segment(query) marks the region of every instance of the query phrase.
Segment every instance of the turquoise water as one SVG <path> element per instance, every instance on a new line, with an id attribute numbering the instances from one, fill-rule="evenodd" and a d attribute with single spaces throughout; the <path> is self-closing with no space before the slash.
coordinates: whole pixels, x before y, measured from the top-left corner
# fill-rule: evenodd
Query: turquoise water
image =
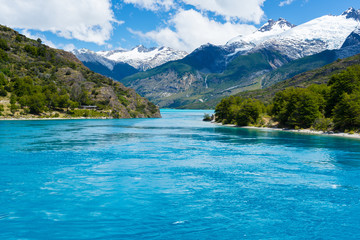
<path id="1" fill-rule="evenodd" d="M 205 111 L 171 110 L 162 110 L 163 119 L 105 120 L 19 121 L 1 121 L 0 127 L 0 239 L 360 239 L 360 140 L 321 136 L 314 136 L 265 130 L 227 128 L 200 121 Z"/>

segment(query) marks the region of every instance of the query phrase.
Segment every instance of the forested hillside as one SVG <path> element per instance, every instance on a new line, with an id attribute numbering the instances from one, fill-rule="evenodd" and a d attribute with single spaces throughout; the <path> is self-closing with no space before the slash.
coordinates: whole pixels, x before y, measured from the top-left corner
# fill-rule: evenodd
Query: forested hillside
<path id="1" fill-rule="evenodd" d="M 96 117 L 117 118 L 160 117 L 159 109 L 155 105 L 138 95 L 134 90 L 125 87 L 120 83 L 91 71 L 86 67 L 71 53 L 61 50 L 53 49 L 41 43 L 40 38 L 36 41 L 29 39 L 13 30 L 4 26 L 0 26 L 0 114 L 2 118 L 37 118 L 62 117 Z"/>
<path id="2" fill-rule="evenodd" d="M 274 126 L 299 129 L 300 128 L 312 128 L 318 130 L 327 131 L 336 130 L 334 131 L 356 132 L 360 131 L 360 65 L 356 65 L 347 68 L 346 70 L 340 73 L 332 75 L 327 84 L 314 84 L 304 88 L 296 87 L 298 88 L 290 87 L 276 93 L 275 95 L 266 105 L 261 101 L 251 98 L 244 98 L 237 96 L 233 96 L 223 99 L 217 106 L 215 111 L 216 115 L 216 121 L 224 123 L 230 123 L 238 125 Z"/>

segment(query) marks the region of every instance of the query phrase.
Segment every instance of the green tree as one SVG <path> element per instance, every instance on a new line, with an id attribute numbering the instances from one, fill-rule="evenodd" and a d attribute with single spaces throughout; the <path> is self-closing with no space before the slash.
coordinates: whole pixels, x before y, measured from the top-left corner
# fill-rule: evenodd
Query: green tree
<path id="1" fill-rule="evenodd" d="M 335 128 L 343 131 L 346 130 L 359 130 L 360 128 L 360 91 L 358 91 L 351 94 L 344 93 L 341 97 L 341 99 L 336 105 L 333 112 L 334 114 L 334 120 Z"/>
<path id="2" fill-rule="evenodd" d="M 256 124 L 260 117 L 261 113 L 263 113 L 264 107 L 264 106 L 260 101 L 253 99 L 245 99 L 240 105 L 238 111 L 237 111 L 235 120 L 237 125 L 242 126 L 247 126 L 251 124 Z"/>
<path id="3" fill-rule="evenodd" d="M 235 114 L 236 110 L 234 106 L 239 106 L 243 100 L 243 98 L 235 96 L 230 96 L 226 98 L 224 98 L 222 99 L 215 109 L 216 120 L 217 122 L 221 122 L 225 121 L 226 123 L 230 123 L 231 121 L 235 119 Z"/>
<path id="4" fill-rule="evenodd" d="M 0 72 L 0 86 L 3 86 L 7 85 L 7 81 L 3 73 Z"/>
<path id="5" fill-rule="evenodd" d="M 46 105 L 45 96 L 42 94 L 38 93 L 30 96 L 27 96 L 26 105 L 29 107 L 30 113 L 34 114 L 38 114 L 44 111 L 45 103 Z"/>
<path id="6" fill-rule="evenodd" d="M 326 116 L 331 116 L 333 110 L 338 103 L 342 100 L 343 96 L 345 96 L 344 93 L 350 94 L 354 91 L 359 91 L 360 89 L 360 66 L 353 66 L 348 68 L 343 72 L 339 74 L 332 76 L 329 82 L 328 83 L 328 87 L 329 85 L 331 89 L 330 91 L 330 95 L 326 108 Z"/>
<path id="7" fill-rule="evenodd" d="M 322 117 L 321 107 L 325 102 L 324 98 L 319 94 L 314 93 L 308 89 L 294 88 L 288 88 L 276 94 L 273 101 L 273 108 L 272 113 L 275 118 L 279 121 L 280 125 L 293 128 L 296 126 L 298 127 L 307 128 L 311 126 L 317 118 Z"/>

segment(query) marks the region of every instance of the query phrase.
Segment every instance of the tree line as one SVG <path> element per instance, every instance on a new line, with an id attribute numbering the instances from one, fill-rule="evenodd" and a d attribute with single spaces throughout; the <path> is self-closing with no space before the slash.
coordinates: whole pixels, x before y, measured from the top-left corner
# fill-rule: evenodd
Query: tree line
<path id="1" fill-rule="evenodd" d="M 332 76 L 328 84 L 317 85 L 315 84 L 305 88 L 288 88 L 277 93 L 267 106 L 259 100 L 248 98 L 247 99 L 237 96 L 232 96 L 222 99 L 215 109 L 216 121 L 226 124 L 235 124 L 241 126 L 246 126 L 250 125 L 259 126 L 264 126 L 268 121 L 276 123 L 278 127 L 297 129 L 300 128 L 312 128 L 316 130 L 329 131 L 360 131 L 360 66 L 353 66 L 340 73 Z"/>

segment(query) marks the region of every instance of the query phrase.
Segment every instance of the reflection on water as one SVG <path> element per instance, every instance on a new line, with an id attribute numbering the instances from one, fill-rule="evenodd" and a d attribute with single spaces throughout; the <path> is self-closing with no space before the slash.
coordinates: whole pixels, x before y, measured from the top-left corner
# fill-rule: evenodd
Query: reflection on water
<path id="1" fill-rule="evenodd" d="M 200 121 L 205 111 L 164 110 L 162 119 L 32 121 L 4 121 L 0 123 L 0 213 L 1 239 L 227 239 L 315 239 L 360 239 L 360 188 L 360 141 L 351 139 L 307 135 L 275 131 L 221 127 Z"/>

